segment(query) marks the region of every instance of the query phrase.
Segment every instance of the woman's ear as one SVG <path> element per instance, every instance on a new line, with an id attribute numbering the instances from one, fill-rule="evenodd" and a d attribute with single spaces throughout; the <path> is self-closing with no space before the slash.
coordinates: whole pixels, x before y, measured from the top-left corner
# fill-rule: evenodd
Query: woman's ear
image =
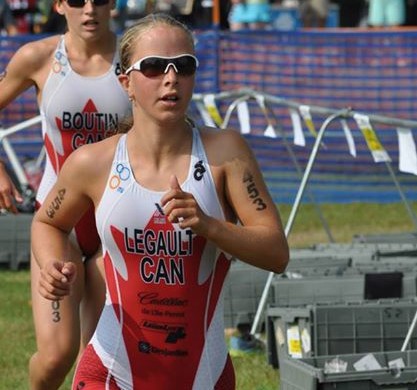
<path id="1" fill-rule="evenodd" d="M 61 15 L 64 15 L 65 13 L 63 9 L 62 2 L 62 0 L 58 0 L 54 2 L 54 11 Z"/>
<path id="2" fill-rule="evenodd" d="M 130 80 L 129 81 L 129 76 L 123 73 L 119 75 L 118 74 L 118 79 L 123 88 L 127 91 L 128 91 Z"/>
<path id="3" fill-rule="evenodd" d="M 128 75 L 124 74 L 120 74 L 118 77 L 119 81 L 123 88 L 126 92 L 128 94 L 129 100 L 133 100 L 133 96 L 131 92 L 130 91 L 130 78 Z"/>

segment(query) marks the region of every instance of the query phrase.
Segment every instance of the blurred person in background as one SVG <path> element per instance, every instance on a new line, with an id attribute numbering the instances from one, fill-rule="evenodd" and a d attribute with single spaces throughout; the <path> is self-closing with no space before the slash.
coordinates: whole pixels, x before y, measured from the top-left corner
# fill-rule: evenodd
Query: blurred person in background
<path id="1" fill-rule="evenodd" d="M 229 12 L 229 18 L 228 18 L 230 29 L 234 31 L 245 29 L 250 29 L 254 30 L 267 28 L 270 24 L 271 20 L 271 8 L 269 0 L 231 0 L 232 5 Z"/>
<path id="2" fill-rule="evenodd" d="M 368 5 L 367 0 L 332 0 L 332 3 L 337 5 L 339 8 L 339 26 L 348 28 L 355 27 L 360 27 L 367 24 L 366 19 Z"/>
<path id="3" fill-rule="evenodd" d="M 324 28 L 326 25 L 330 4 L 329 0 L 301 0 L 299 7 L 300 16 L 302 27 L 311 28 Z"/>
<path id="4" fill-rule="evenodd" d="M 64 162 L 75 149 L 106 138 L 111 128 L 116 128 L 120 120 L 131 112 L 131 104 L 118 79 L 120 72 L 117 37 L 110 29 L 110 14 L 114 4 L 112 0 L 57 0 L 56 11 L 66 19 L 68 29 L 66 33 L 32 41 L 20 47 L 0 76 L 0 110 L 28 89 L 35 86 L 42 120 L 42 132 L 46 155 L 45 169 L 37 195 L 37 204 L 41 205 L 52 187 Z M 61 300 L 47 300 L 40 294 L 42 274 L 46 272 L 45 265 L 32 256 L 31 267 L 32 308 L 36 337 L 37 350 L 31 358 L 29 366 L 30 390 L 57 390 L 72 367 L 81 348 L 88 343 L 95 328 L 104 303 L 105 291 L 100 244 L 92 208 L 83 215 L 71 235 L 72 239 L 69 248 L 70 257 L 76 265 L 78 275 L 72 295 Z M 0 161 L 0 208 L 17 214 L 16 203 L 23 200 L 8 174 L 4 163 Z"/>
<path id="5" fill-rule="evenodd" d="M 0 0 L 0 35 L 8 35 L 10 36 L 18 34 L 18 30 L 15 23 L 16 23 L 7 0 Z"/>
<path id="6" fill-rule="evenodd" d="M 34 32 L 34 27 L 36 23 L 36 16 L 38 12 L 37 0 L 7 0 L 15 20 L 15 24 L 18 30 L 19 34 L 30 34 Z"/>
<path id="7" fill-rule="evenodd" d="M 407 0 L 406 3 L 406 23 L 404 23 L 408 26 L 417 26 L 417 0 Z"/>
<path id="8" fill-rule="evenodd" d="M 235 31 L 241 30 L 245 28 L 247 26 L 245 25 L 246 21 L 245 15 L 246 9 L 245 0 L 231 0 L 231 6 L 228 17 L 229 24 L 230 30 Z"/>
<path id="9" fill-rule="evenodd" d="M 128 0 L 116 0 L 116 4 L 114 8 L 111 13 L 113 24 L 113 29 L 116 33 L 120 33 L 125 29 L 128 15 L 127 13 L 128 11 Z"/>
<path id="10" fill-rule="evenodd" d="M 397 27 L 405 24 L 406 20 L 406 7 L 405 0 L 369 0 L 368 17 L 368 25 L 371 27 Z"/>
<path id="11" fill-rule="evenodd" d="M 39 19 L 38 24 L 36 27 L 38 33 L 51 33 L 60 34 L 65 33 L 67 27 L 66 22 L 65 16 L 56 11 L 56 0 L 39 0 L 38 3 L 39 14 L 38 19 Z"/>

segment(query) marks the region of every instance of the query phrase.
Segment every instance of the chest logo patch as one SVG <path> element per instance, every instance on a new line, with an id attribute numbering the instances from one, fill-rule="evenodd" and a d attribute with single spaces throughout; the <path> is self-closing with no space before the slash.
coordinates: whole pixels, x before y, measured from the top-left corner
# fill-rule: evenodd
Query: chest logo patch
<path id="1" fill-rule="evenodd" d="M 195 180 L 200 181 L 201 181 L 203 177 L 205 172 L 206 172 L 206 168 L 204 167 L 202 159 L 194 165 L 194 171 L 193 175 Z"/>

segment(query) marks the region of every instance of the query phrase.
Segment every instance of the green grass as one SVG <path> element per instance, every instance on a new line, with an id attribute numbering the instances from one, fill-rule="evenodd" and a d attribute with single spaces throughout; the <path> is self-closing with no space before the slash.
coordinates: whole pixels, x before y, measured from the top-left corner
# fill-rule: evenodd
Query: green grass
<path id="1" fill-rule="evenodd" d="M 26 377 L 28 360 L 35 347 L 30 302 L 30 281 L 28 271 L 15 272 L 7 271 L 0 271 L 0 295 L 1 299 L 0 314 L 0 389 L 27 389 Z"/>
<path id="2" fill-rule="evenodd" d="M 236 386 L 238 390 L 277 390 L 279 381 L 279 373 L 266 363 L 266 357 L 264 353 L 255 353 L 253 354 L 244 354 L 240 356 L 236 356 L 232 357 L 233 362 L 236 372 Z"/>
<path id="3" fill-rule="evenodd" d="M 353 203 L 349 204 L 326 204 L 320 206 L 321 212 L 327 222 L 335 242 L 351 242 L 354 235 L 363 234 L 399 233 L 406 232 L 417 231 L 417 229 L 407 211 L 403 203 L 385 203 L 381 204 L 369 203 Z M 315 243 L 324 243 L 329 241 L 328 237 L 325 231 L 315 208 L 312 204 L 301 204 L 296 216 L 288 238 L 291 247 L 307 247 Z M 287 205 L 278 205 L 285 226 L 291 211 L 291 206 Z M 412 202 L 410 205 L 415 214 L 417 214 L 417 202 Z"/>
<path id="4" fill-rule="evenodd" d="M 30 279 L 28 270 L 21 270 L 16 272 L 1 270 L 0 275 L 0 390 L 28 390 L 27 371 L 28 360 L 35 349 L 35 345 L 30 303 Z M 354 203 L 346 205 L 324 205 L 320 208 L 327 221 L 336 242 L 350 242 L 355 234 L 402 232 L 417 231 L 402 204 L 368 204 Z M 236 370 L 237 382 L 237 390 L 277 390 L 279 381 L 279 373 L 266 364 L 266 357 L 264 353 L 258 353 L 233 357 L 233 362 Z M 305 247 L 320 242 L 329 242 L 313 205 L 304 204 L 300 207 L 289 236 L 290 247 Z M 280 204 L 279 208 L 285 225 L 291 210 L 290 206 Z M 61 390 L 70 390 L 70 375 Z M 413 202 L 412 207 L 417 212 L 417 204 Z"/>

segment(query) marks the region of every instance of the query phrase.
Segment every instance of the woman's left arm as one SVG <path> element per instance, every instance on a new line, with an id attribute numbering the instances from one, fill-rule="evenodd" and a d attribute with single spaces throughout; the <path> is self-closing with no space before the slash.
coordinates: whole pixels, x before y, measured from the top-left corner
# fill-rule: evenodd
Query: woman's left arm
<path id="1" fill-rule="evenodd" d="M 241 260 L 258 267 L 278 273 L 282 273 L 285 269 L 289 260 L 289 250 L 279 212 L 270 195 L 257 162 L 250 148 L 244 138 L 238 133 L 229 129 L 224 135 L 222 142 L 222 149 L 224 154 L 225 192 L 226 199 L 240 222 L 239 224 L 217 222 L 210 231 L 210 239 L 216 242 L 219 247 Z"/>
<path id="2" fill-rule="evenodd" d="M 208 154 L 214 149 L 216 170 L 220 167 L 223 177 L 223 196 L 241 224 L 219 220 L 203 214 L 191 194 L 182 193 L 178 185 L 171 185 L 172 190 L 166 194 L 163 200 L 167 214 L 172 221 L 180 219 L 181 228 L 190 227 L 196 233 L 204 236 L 213 242 L 220 248 L 231 255 L 254 266 L 278 273 L 282 273 L 285 269 L 289 260 L 289 249 L 278 210 L 270 195 L 257 162 L 250 148 L 241 135 L 232 130 L 223 130 L 217 134 L 214 143 L 210 142 Z"/>

